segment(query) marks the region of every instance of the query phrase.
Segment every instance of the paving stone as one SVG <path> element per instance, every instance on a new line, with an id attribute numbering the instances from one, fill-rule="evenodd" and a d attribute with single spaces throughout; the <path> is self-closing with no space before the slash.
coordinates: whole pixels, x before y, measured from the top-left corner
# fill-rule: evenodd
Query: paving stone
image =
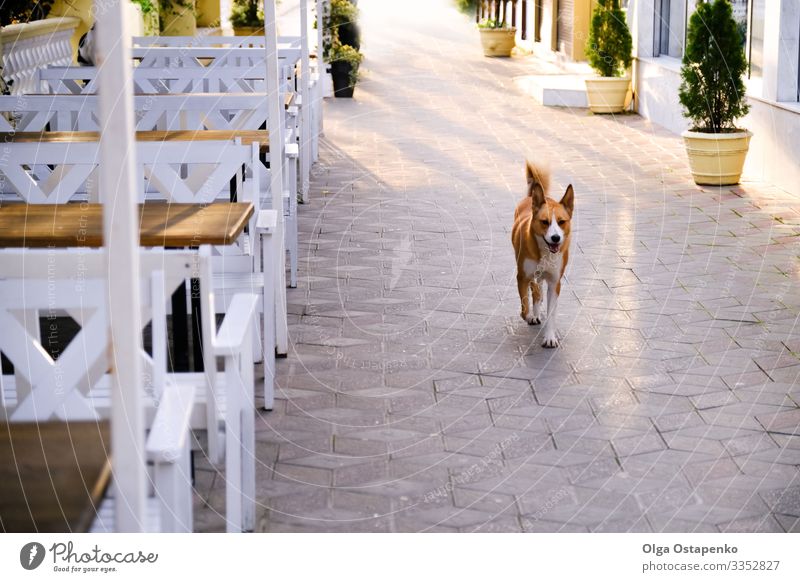
<path id="1" fill-rule="evenodd" d="M 451 0 L 384 2 L 361 0 L 360 5 L 365 50 L 364 78 L 352 100 L 325 99 L 325 133 L 312 175 L 310 202 L 299 206 L 299 287 L 288 290 L 290 353 L 277 362 L 276 409 L 256 412 L 258 531 L 539 531 L 695 532 L 799 530 L 796 488 L 800 487 L 800 340 L 795 326 L 800 302 L 788 287 L 796 271 L 797 199 L 769 185 L 750 180 L 735 188 L 698 188 L 691 179 L 681 139 L 637 116 L 587 116 L 585 110 L 540 107 L 515 87 L 512 78 L 545 71 L 534 56 L 486 60 L 476 48 L 474 25 L 454 12 Z M 509 238 L 514 205 L 525 193 L 522 162 L 553 151 L 553 193 L 575 184 L 577 204 L 573 246 L 559 304 L 559 349 L 541 349 L 542 326 L 529 326 L 519 319 L 514 257 Z M 202 531 L 224 530 L 224 478 L 197 454 L 195 524 Z M 623 217 L 626 226 L 608 238 L 609 217 Z M 447 42 L 429 43 L 441 35 L 441 22 L 447 22 Z"/>

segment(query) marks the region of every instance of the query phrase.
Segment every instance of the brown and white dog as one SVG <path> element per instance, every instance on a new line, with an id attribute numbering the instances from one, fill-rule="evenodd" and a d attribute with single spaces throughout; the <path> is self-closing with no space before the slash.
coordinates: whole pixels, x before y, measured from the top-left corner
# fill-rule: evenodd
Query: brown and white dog
<path id="1" fill-rule="evenodd" d="M 549 176 L 546 170 L 527 161 L 526 171 L 528 195 L 516 205 L 512 236 L 517 262 L 517 280 L 521 306 L 521 317 L 530 325 L 541 324 L 542 312 L 542 291 L 539 284 L 547 283 L 547 314 L 545 323 L 543 347 L 554 348 L 558 346 L 556 327 L 556 312 L 562 277 L 567 265 L 570 241 L 571 223 L 574 207 L 574 192 L 571 184 L 559 202 L 546 197 L 549 184 Z M 533 299 L 532 309 L 529 300 L 529 289 Z"/>

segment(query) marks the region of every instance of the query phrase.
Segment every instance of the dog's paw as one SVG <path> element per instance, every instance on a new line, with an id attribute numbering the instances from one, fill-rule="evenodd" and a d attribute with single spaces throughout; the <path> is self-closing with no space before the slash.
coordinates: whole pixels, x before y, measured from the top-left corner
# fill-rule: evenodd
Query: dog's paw
<path id="1" fill-rule="evenodd" d="M 544 340 L 542 344 L 542 347 L 550 349 L 558 347 L 559 343 L 557 337 L 554 335 L 546 335 Z"/>
<path id="2" fill-rule="evenodd" d="M 528 325 L 538 325 L 542 322 L 541 321 L 540 317 L 534 315 L 530 315 L 524 318 Z"/>

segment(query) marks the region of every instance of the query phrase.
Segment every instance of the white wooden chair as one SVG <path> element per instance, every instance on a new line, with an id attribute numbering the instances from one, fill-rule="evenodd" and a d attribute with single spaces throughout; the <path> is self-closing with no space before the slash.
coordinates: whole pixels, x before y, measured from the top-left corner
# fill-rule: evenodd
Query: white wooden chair
<path id="1" fill-rule="evenodd" d="M 250 293 L 233 296 L 219 332 L 216 327 L 212 282 L 210 247 L 204 246 L 198 252 L 149 250 L 141 252 L 143 324 L 152 321 L 152 356 L 143 352 L 150 429 L 147 438 L 147 455 L 153 466 L 151 515 L 157 519 L 149 526 L 160 531 L 192 531 L 192 515 L 188 429 L 207 431 L 209 460 L 226 470 L 226 519 L 228 531 L 253 530 L 255 515 L 255 477 L 253 379 L 253 322 L 259 297 Z M 18 250 L 0 252 L 0 318 L 6 331 L 0 342 L 0 349 L 15 366 L 13 375 L 0 376 L 4 410 L 12 421 L 45 420 L 53 417 L 69 420 L 93 420 L 108 416 L 111 404 L 106 372 L 111 363 L 107 359 L 108 336 L 104 273 L 106 254 L 96 251 L 45 251 Z M 202 335 L 205 371 L 201 373 L 169 373 L 167 365 L 167 298 L 188 277 L 199 278 L 203 309 Z M 57 307 L 81 324 L 81 329 L 56 361 L 48 356 L 39 333 L 39 317 L 52 315 Z M 109 497 L 102 505 L 92 531 L 110 531 L 113 527 L 114 499 Z"/>
<path id="2" fill-rule="evenodd" d="M 221 94 L 196 93 L 196 94 L 139 95 L 134 98 L 137 131 L 164 130 L 200 130 L 204 129 L 237 130 L 259 129 L 267 123 L 268 105 L 264 95 L 251 93 Z M 97 95 L 50 94 L 46 95 L 0 96 L 0 131 L 95 131 L 99 130 L 96 117 Z M 285 245 L 289 253 L 290 287 L 296 287 L 298 263 L 297 184 L 298 156 L 296 115 L 286 117 L 295 124 L 288 131 L 284 171 L 286 188 L 282 197 L 285 225 Z M 261 188 L 261 207 L 272 207 L 268 170 L 261 163 L 253 163 L 246 166 L 259 174 Z M 39 167 L 40 173 L 48 174 L 47 167 Z"/>
<path id="3" fill-rule="evenodd" d="M 261 207 L 259 172 L 253 172 L 250 180 L 243 181 L 242 167 L 260 166 L 258 144 L 242 145 L 236 143 L 210 141 L 206 142 L 139 142 L 137 146 L 142 188 L 139 199 L 206 204 L 219 200 L 228 200 L 231 180 L 236 180 L 238 201 L 254 203 L 256 210 L 245 232 L 234 245 L 214 247 L 216 306 L 218 313 L 226 313 L 235 294 L 241 292 L 257 293 L 265 298 L 258 308 L 265 310 L 263 329 L 259 339 L 262 347 L 259 359 L 264 361 L 264 409 L 271 409 L 274 401 L 274 362 L 276 342 L 286 335 L 285 290 L 279 266 L 285 254 L 281 221 L 277 221 L 277 209 Z M 99 143 L 13 143 L 7 145 L 6 159 L 0 170 L 5 196 L 33 204 L 90 200 L 101 201 L 105 198 L 92 185 L 99 158 Z M 29 160 L 36 160 L 36 165 L 29 165 Z"/>
<path id="4" fill-rule="evenodd" d="M 104 273 L 106 257 L 103 252 L 37 251 L 27 249 L 0 251 L 0 350 L 14 366 L 14 373 L 0 375 L 0 393 L 4 414 L 10 421 L 95 420 L 107 415 L 110 404 L 107 371 L 112 364 L 108 360 L 109 333 L 106 283 Z M 195 402 L 195 386 L 173 384 L 167 380 L 165 342 L 157 342 L 152 357 L 143 352 L 150 400 L 153 404 L 146 444 L 147 457 L 152 464 L 152 494 L 149 499 L 152 520 L 148 527 L 156 531 L 192 531 L 189 419 Z M 153 338 L 166 337 L 166 303 L 168 294 L 180 283 L 185 261 L 151 254 L 143 255 L 142 300 L 143 322 L 152 320 Z M 54 318 L 58 314 L 69 314 L 80 326 L 80 330 L 54 361 L 44 347 L 56 338 L 40 336 L 40 317 Z M 106 502 L 105 514 L 113 517 L 113 502 Z"/>

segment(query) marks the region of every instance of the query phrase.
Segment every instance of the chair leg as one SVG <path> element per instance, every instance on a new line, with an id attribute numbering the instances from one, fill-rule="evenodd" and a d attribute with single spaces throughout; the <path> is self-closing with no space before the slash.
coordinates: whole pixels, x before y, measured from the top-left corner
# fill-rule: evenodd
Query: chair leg
<path id="1" fill-rule="evenodd" d="M 288 227 L 291 232 L 290 237 L 290 246 L 289 250 L 290 260 L 290 287 L 294 289 L 297 287 L 298 266 L 298 232 L 297 215 L 291 217 Z"/>
<path id="2" fill-rule="evenodd" d="M 242 520 L 243 531 L 253 531 L 255 527 L 255 513 L 256 509 L 255 498 L 255 413 L 253 409 L 254 395 L 254 383 L 252 355 L 244 354 L 241 358 L 241 374 L 243 385 L 242 394 L 243 400 L 241 426 L 242 460 Z"/>
<path id="3" fill-rule="evenodd" d="M 157 462 L 154 467 L 155 489 L 160 509 L 161 531 L 173 533 L 193 532 L 193 518 L 190 455 L 190 439 L 186 438 L 186 443 L 179 459 L 174 462 Z"/>
<path id="4" fill-rule="evenodd" d="M 274 402 L 275 352 L 276 340 L 276 291 L 278 287 L 276 283 L 277 262 L 276 257 L 277 253 L 275 249 L 277 238 L 277 233 L 263 235 L 262 243 L 264 283 L 263 288 L 263 336 L 262 347 L 264 374 L 264 389 L 263 394 L 265 410 L 272 410 Z"/>
<path id="5" fill-rule="evenodd" d="M 279 357 L 285 357 L 288 353 L 288 329 L 285 264 L 285 251 L 283 231 L 285 224 L 281 218 L 278 223 L 275 240 L 278 251 L 277 255 L 279 259 L 276 262 L 275 268 L 276 278 L 276 293 L 274 307 L 275 311 L 276 333 L 276 352 Z"/>
<path id="6" fill-rule="evenodd" d="M 231 362 L 232 358 L 226 357 L 225 367 L 226 383 L 225 445 L 226 513 L 226 532 L 243 532 L 243 521 L 242 508 L 243 504 L 242 477 L 242 451 L 243 447 L 240 441 L 242 429 L 241 421 L 242 417 L 241 383 L 243 380 L 240 375 L 238 367 Z"/>

